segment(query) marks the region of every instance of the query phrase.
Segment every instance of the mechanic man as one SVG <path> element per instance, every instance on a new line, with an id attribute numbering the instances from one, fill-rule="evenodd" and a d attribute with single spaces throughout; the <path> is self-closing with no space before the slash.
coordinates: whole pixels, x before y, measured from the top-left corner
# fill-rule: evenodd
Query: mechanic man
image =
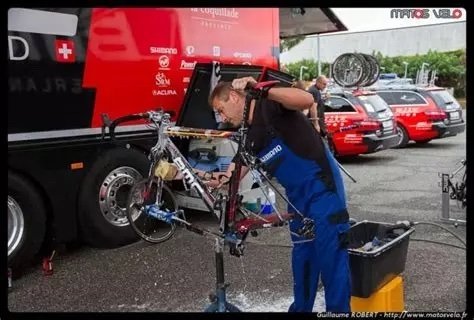
<path id="1" fill-rule="evenodd" d="M 326 136 L 327 132 L 324 117 L 324 103 L 321 92 L 326 88 L 328 80 L 323 74 L 317 77 L 314 85 L 309 87 L 308 90 L 313 96 L 316 106 L 317 114 L 315 115 L 310 112 L 310 117 L 314 116 L 319 123 L 320 132 L 322 136 Z"/>
<path id="2" fill-rule="evenodd" d="M 289 308 L 289 312 L 312 312 L 320 274 L 325 291 L 326 309 L 331 312 L 349 312 L 351 287 L 348 252 L 346 246 L 349 227 L 345 193 L 342 177 L 336 162 L 320 135 L 312 126 L 301 111 L 310 108 L 314 102 L 313 97 L 307 92 L 297 88 L 273 87 L 264 91 L 265 97 L 257 102 L 253 101 L 249 111 L 249 130 L 247 138 L 248 148 L 258 156 L 265 166 L 265 170 L 278 180 L 285 189 L 288 199 L 304 216 L 313 219 L 315 224 L 315 239 L 305 239 L 295 232 L 302 226 L 302 220 L 298 215 L 290 221 L 290 232 L 293 244 L 292 261 L 294 301 Z M 230 82 L 219 82 L 209 97 L 209 102 L 213 109 L 221 115 L 222 119 L 236 127 L 242 123 L 245 100 L 244 88 L 247 84 L 255 85 L 256 81 L 252 77 L 237 78 Z M 243 168 L 242 177 L 249 169 Z M 296 212 L 289 206 L 289 212 Z"/>

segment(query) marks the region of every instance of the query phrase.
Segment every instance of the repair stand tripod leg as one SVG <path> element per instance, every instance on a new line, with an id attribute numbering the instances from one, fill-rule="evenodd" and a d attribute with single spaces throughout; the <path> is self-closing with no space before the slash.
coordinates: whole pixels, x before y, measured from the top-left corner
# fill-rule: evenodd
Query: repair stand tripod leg
<path id="1" fill-rule="evenodd" d="M 449 187 L 450 183 L 449 178 L 450 180 L 450 175 L 445 173 L 439 174 L 440 178 L 441 176 L 442 199 L 441 213 L 441 217 L 440 219 L 444 222 L 451 222 L 464 225 L 466 224 L 466 221 L 457 219 L 450 218 L 450 204 Z"/>
<path id="2" fill-rule="evenodd" d="M 210 295 L 211 304 L 206 308 L 205 312 L 238 312 L 240 311 L 237 307 L 226 301 L 226 289 L 229 285 L 225 283 L 224 272 L 224 260 L 223 253 L 225 242 L 223 238 L 217 238 L 215 248 L 216 277 L 216 293 Z"/>

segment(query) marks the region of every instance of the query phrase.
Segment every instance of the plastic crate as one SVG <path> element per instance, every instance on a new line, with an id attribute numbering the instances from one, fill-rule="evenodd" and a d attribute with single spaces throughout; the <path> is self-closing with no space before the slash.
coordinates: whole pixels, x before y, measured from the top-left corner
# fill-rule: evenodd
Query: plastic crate
<path id="1" fill-rule="evenodd" d="M 394 225 L 393 224 L 365 221 L 361 221 L 351 226 L 348 232 L 349 244 L 348 248 L 352 282 L 352 296 L 367 298 L 404 271 L 406 260 L 410 234 L 414 231 L 414 227 L 407 230 L 394 230 L 387 233 L 388 237 L 381 236 L 386 228 Z M 370 251 L 365 251 L 360 248 L 365 244 L 373 240 L 375 236 L 379 236 L 383 239 L 387 239 L 383 245 L 376 247 Z"/>

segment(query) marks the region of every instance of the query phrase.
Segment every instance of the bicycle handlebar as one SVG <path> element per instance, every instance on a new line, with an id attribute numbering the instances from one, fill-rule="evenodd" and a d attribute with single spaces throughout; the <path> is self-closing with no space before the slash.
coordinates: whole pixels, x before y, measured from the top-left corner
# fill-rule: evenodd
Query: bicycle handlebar
<path id="1" fill-rule="evenodd" d="M 107 114 L 102 114 L 103 125 L 102 126 L 102 137 L 106 136 L 105 135 L 105 127 L 108 127 L 111 140 L 115 140 L 115 128 L 121 123 L 133 121 L 142 119 L 147 120 L 156 124 L 160 123 L 164 120 L 169 119 L 171 116 L 169 112 L 165 112 L 161 110 L 159 111 L 149 111 L 141 113 L 131 114 L 119 117 L 112 121 L 109 118 Z"/>

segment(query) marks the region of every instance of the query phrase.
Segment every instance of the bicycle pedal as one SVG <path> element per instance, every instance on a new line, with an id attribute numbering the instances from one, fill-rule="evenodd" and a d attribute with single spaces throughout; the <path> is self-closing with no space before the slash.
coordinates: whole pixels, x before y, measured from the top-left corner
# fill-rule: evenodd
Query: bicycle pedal
<path id="1" fill-rule="evenodd" d="M 256 237 L 258 236 L 258 232 L 255 230 L 251 230 L 250 232 L 251 236 Z"/>

